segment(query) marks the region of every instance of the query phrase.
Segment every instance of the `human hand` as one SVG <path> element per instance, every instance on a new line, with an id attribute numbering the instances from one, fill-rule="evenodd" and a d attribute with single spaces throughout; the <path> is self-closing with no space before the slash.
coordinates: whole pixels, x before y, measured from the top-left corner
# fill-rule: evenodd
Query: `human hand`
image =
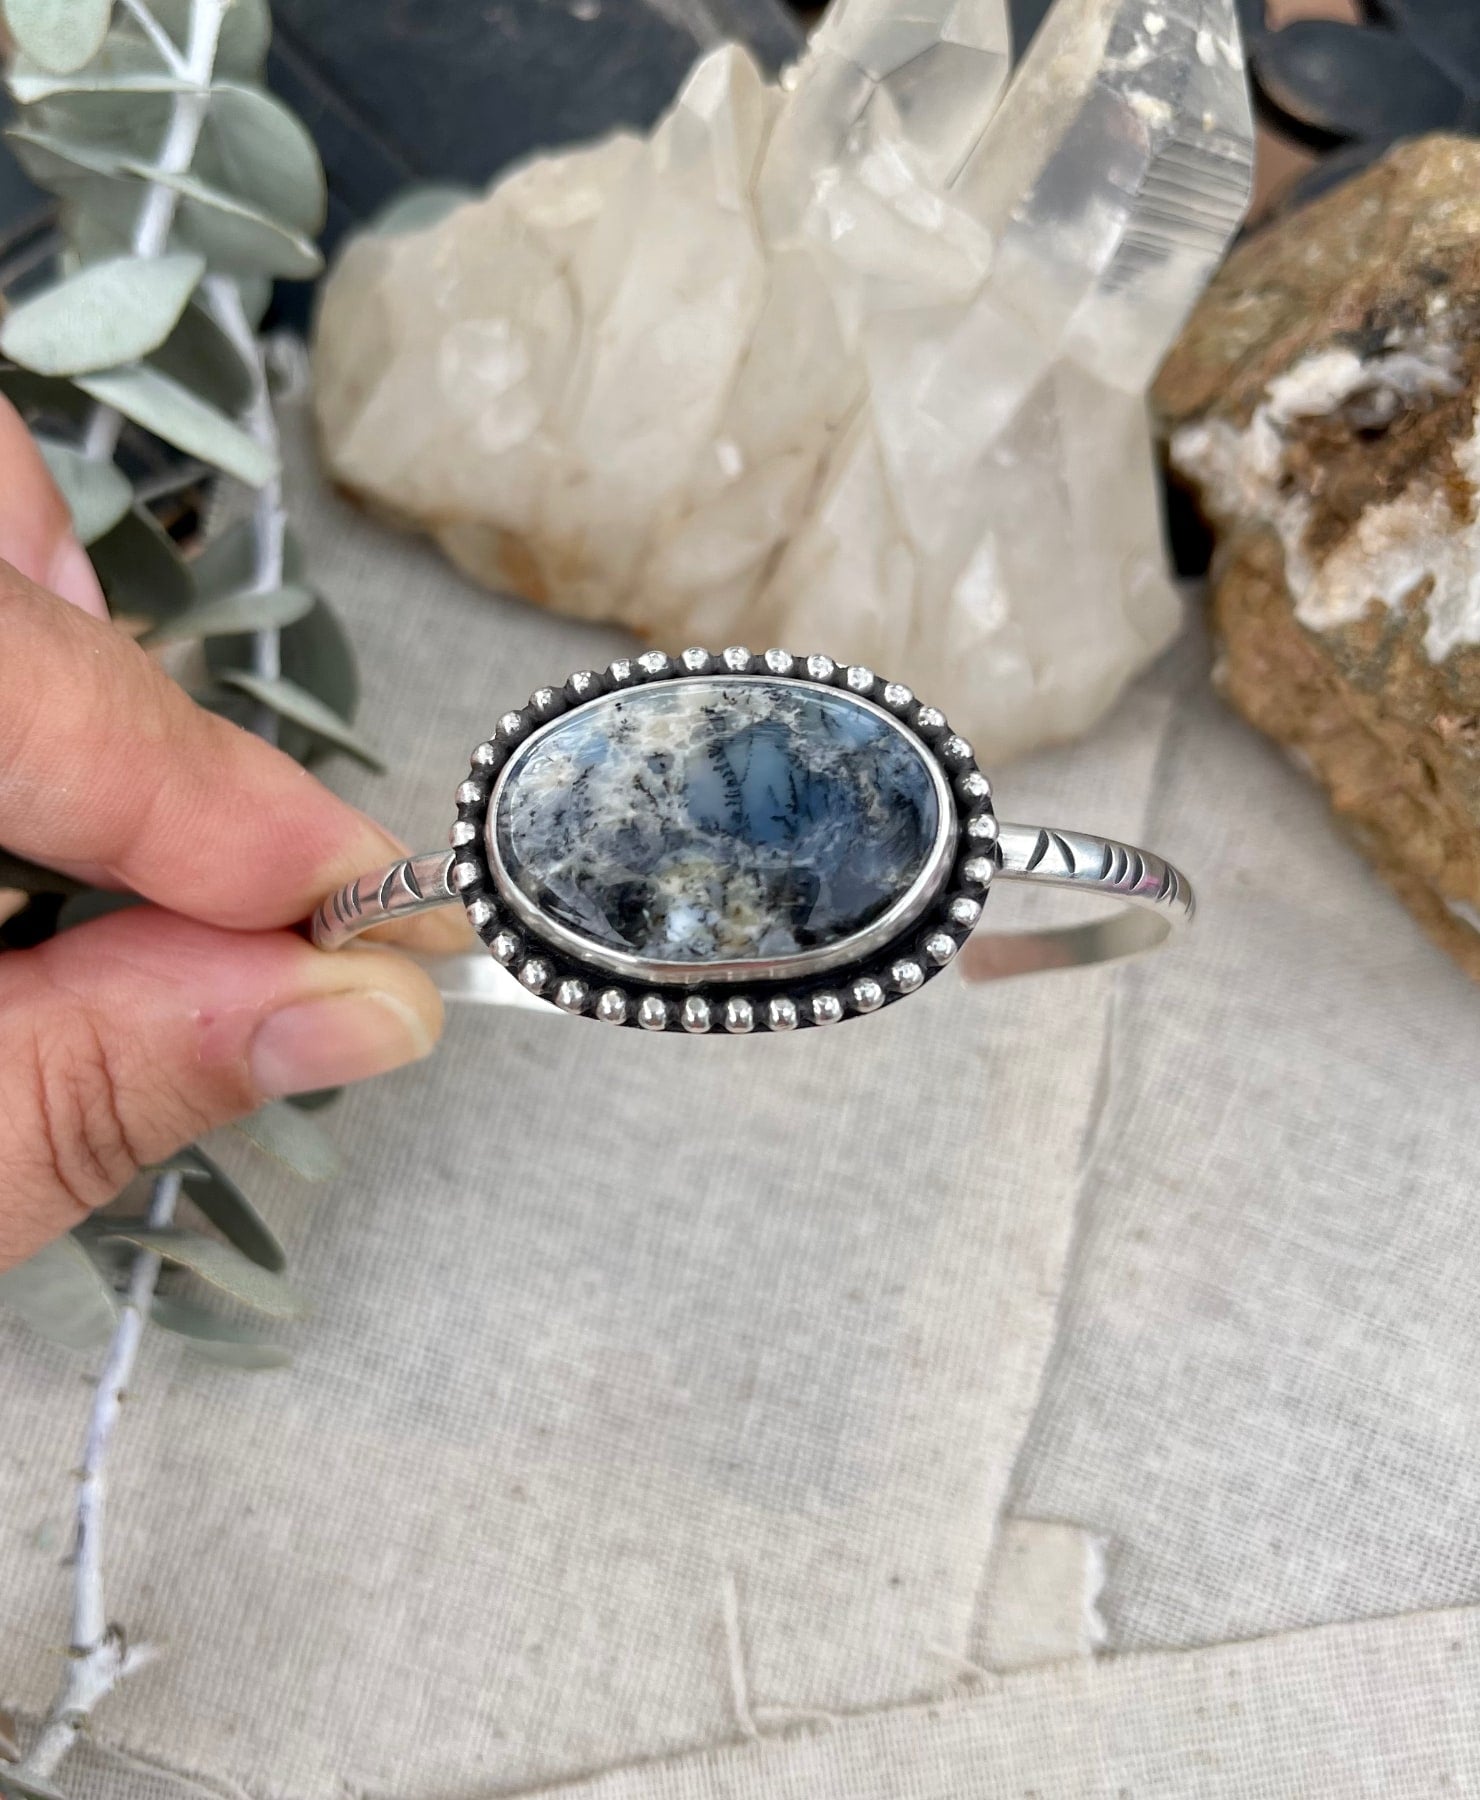
<path id="1" fill-rule="evenodd" d="M 158 902 L 93 920 L 34 949 L 0 955 L 0 1270 L 20 1261 L 114 1196 L 139 1167 L 276 1096 L 353 1082 L 425 1055 L 440 1032 L 441 1003 L 429 978 L 391 950 L 368 948 L 328 956 L 288 929 L 345 879 L 401 853 L 382 831 L 274 748 L 198 707 L 110 623 L 97 581 L 25 426 L 0 399 L 0 842 L 14 854 Z"/>

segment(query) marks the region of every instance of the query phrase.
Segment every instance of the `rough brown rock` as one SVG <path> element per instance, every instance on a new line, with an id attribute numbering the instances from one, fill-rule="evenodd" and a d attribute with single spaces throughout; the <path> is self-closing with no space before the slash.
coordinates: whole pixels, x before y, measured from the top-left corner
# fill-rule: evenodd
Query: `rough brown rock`
<path id="1" fill-rule="evenodd" d="M 1195 487 L 1219 534 L 1214 566 L 1214 621 L 1221 643 L 1219 679 L 1231 701 L 1251 722 L 1290 749 L 1324 786 L 1337 813 L 1425 928 L 1480 980 L 1480 470 L 1480 143 L 1439 135 L 1401 147 L 1360 178 L 1245 242 L 1220 272 L 1161 374 L 1154 398 L 1170 435 L 1173 466 Z"/>

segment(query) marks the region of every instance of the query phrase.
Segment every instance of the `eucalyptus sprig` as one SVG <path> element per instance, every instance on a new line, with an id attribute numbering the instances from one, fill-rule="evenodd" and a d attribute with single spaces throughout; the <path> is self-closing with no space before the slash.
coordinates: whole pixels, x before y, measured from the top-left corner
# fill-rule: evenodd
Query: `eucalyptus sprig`
<path id="1" fill-rule="evenodd" d="M 8 136 L 27 173 L 58 198 L 62 249 L 57 279 L 14 300 L 0 322 L 0 386 L 29 420 L 115 613 L 152 645 L 194 645 L 201 702 L 253 728 L 305 762 L 334 749 L 379 766 L 352 724 L 358 688 L 349 643 L 312 585 L 284 517 L 278 440 L 264 350 L 256 335 L 275 279 L 314 276 L 325 205 L 324 175 L 308 132 L 260 83 L 271 25 L 264 0 L 2 0 L 15 55 L 7 81 L 19 115 Z M 0 1279 L 0 1298 L 54 1341 L 104 1355 L 78 1474 L 71 1639 L 63 1684 L 26 1758 L 0 1764 L 0 1796 L 55 1800 L 52 1778 L 99 1701 L 150 1656 L 106 1617 L 102 1539 L 108 1448 L 147 1323 L 178 1335 L 202 1356 L 248 1369 L 280 1365 L 285 1353 L 238 1314 L 281 1320 L 302 1311 L 276 1237 L 238 1184 L 197 1145 L 153 1172 L 146 1206 L 134 1217 L 97 1217 Z M 313 1180 L 333 1172 L 335 1147 L 303 1105 L 272 1103 L 243 1125 L 249 1139 Z M 216 475 L 246 485 L 250 506 L 192 557 L 168 528 L 185 495 Z M 0 886 L 52 897 L 61 929 L 119 902 L 0 853 Z M 183 1200 L 211 1231 L 178 1223 Z"/>

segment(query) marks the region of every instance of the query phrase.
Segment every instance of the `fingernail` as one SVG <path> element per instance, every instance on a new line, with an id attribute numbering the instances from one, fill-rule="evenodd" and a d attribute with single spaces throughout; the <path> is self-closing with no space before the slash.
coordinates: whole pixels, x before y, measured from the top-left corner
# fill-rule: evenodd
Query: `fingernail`
<path id="1" fill-rule="evenodd" d="M 256 1091 L 265 1098 L 313 1091 L 366 1079 L 424 1057 L 432 1049 L 434 1039 L 419 1015 L 394 995 L 361 993 L 330 996 L 293 1004 L 269 1016 L 256 1031 L 249 1053 L 250 1071 Z"/>
<path id="2" fill-rule="evenodd" d="M 46 585 L 52 592 L 96 617 L 107 619 L 109 615 L 106 601 L 95 571 L 85 549 L 76 538 L 68 536 L 58 545 L 46 577 Z"/>

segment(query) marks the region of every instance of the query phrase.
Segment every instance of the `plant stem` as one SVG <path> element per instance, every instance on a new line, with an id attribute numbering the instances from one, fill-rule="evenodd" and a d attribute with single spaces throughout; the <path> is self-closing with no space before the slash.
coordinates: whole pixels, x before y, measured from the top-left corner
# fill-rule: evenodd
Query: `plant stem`
<path id="1" fill-rule="evenodd" d="M 161 174 L 179 175 L 187 173 L 194 159 L 210 103 L 210 88 L 220 34 L 229 0 L 194 0 L 183 73 L 192 85 L 174 96 L 166 135 L 153 165 Z M 130 245 L 133 256 L 152 259 L 162 254 L 167 245 L 179 200 L 177 189 L 162 182 L 150 182 L 136 221 Z M 92 460 L 111 461 L 124 422 L 116 409 L 100 405 L 93 410 L 84 434 L 83 453 Z"/>
<path id="2" fill-rule="evenodd" d="M 77 1478 L 72 1619 L 67 1672 L 30 1753 L 12 1772 L 44 1781 L 55 1771 L 84 1728 L 93 1709 L 119 1681 L 151 1658 L 147 1647 L 130 1649 L 121 1630 L 107 1622 L 103 1564 L 103 1544 L 107 1489 L 107 1456 L 148 1318 L 161 1265 L 158 1255 L 142 1250 L 133 1258 L 128 1283 L 120 1301 L 120 1316 L 98 1382 L 88 1422 L 83 1459 Z M 159 1229 L 172 1223 L 183 1177 L 171 1171 L 156 1180 L 147 1212 L 148 1226 Z"/>
<path id="3" fill-rule="evenodd" d="M 116 1327 L 98 1381 L 77 1480 L 71 1634 L 67 1672 L 29 1755 L 12 1772 L 44 1782 L 57 1770 L 98 1705 L 119 1682 L 151 1658 L 148 1647 L 129 1648 L 124 1632 L 107 1619 L 103 1556 L 109 1450 L 151 1310 L 162 1261 L 154 1252 L 138 1251 L 132 1260 Z M 193 0 L 187 52 L 165 60 L 192 84 L 173 98 L 169 127 L 154 166 L 163 174 L 185 174 L 194 160 L 207 112 L 217 49 L 228 0 Z M 137 257 L 156 258 L 166 249 L 178 202 L 178 191 L 162 182 L 149 183 L 130 244 Z M 84 439 L 84 453 L 97 460 L 112 460 L 123 421 L 115 409 L 100 406 L 91 413 Z M 265 422 L 255 421 L 276 439 L 265 375 L 234 285 L 225 281 L 245 336 L 244 356 L 254 372 L 254 408 L 265 407 Z M 152 1229 L 172 1223 L 182 1187 L 182 1175 L 170 1171 L 155 1181 L 145 1218 Z M 259 530 L 259 571 L 271 574 L 274 531 L 277 575 L 269 585 L 281 585 L 282 527 L 271 519 L 281 513 L 281 492 L 277 487 Z M 129 5 L 147 29 L 155 22 L 145 5 Z"/>

